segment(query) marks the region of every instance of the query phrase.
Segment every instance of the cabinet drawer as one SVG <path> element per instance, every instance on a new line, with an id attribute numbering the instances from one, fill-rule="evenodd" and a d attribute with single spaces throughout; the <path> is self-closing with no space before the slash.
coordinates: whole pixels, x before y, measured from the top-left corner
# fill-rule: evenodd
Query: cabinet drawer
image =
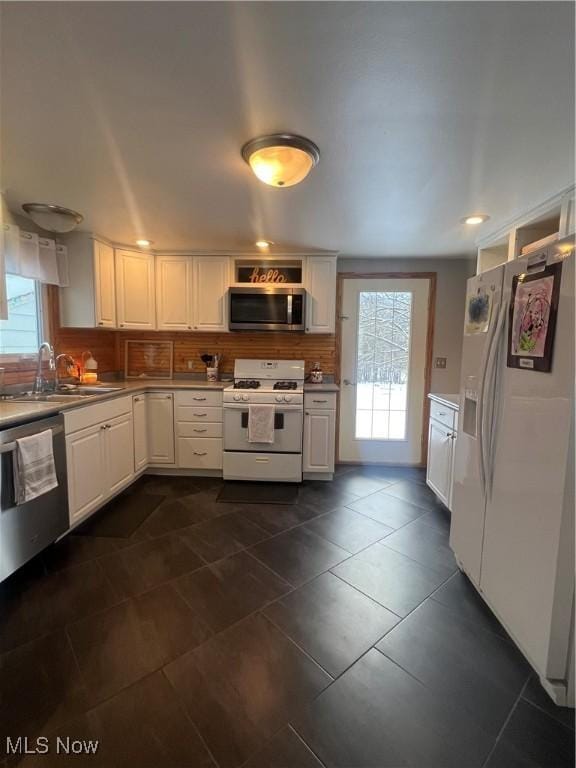
<path id="1" fill-rule="evenodd" d="M 322 409 L 336 410 L 337 395 L 336 393 L 316 392 L 318 393 L 305 393 L 304 400 L 304 405 L 305 409 L 313 409 L 315 410 Z"/>
<path id="2" fill-rule="evenodd" d="M 431 400 L 430 405 L 430 417 L 443 424 L 450 429 L 455 428 L 455 418 L 456 412 L 455 410 L 437 402 Z"/>
<path id="3" fill-rule="evenodd" d="M 176 422 L 187 422 L 202 423 L 206 422 L 217 423 L 222 423 L 222 407 L 206 407 L 202 404 L 198 404 L 193 406 L 182 405 L 178 405 L 176 411 Z"/>
<path id="4" fill-rule="evenodd" d="M 177 442 L 178 448 L 178 466 L 182 468 L 205 469 L 222 469 L 222 440 L 218 438 L 205 438 L 179 437 Z"/>
<path id="5" fill-rule="evenodd" d="M 187 390 L 176 392 L 176 402 L 178 406 L 194 406 L 199 405 L 213 407 L 221 407 L 223 399 L 222 395 L 222 391 L 210 390 Z"/>
<path id="6" fill-rule="evenodd" d="M 84 406 L 73 410 L 64 412 L 65 433 L 69 434 L 77 431 L 114 418 L 126 413 L 131 413 L 132 409 L 132 396 L 127 397 L 121 397 L 91 405 Z"/>
<path id="7" fill-rule="evenodd" d="M 224 478 L 228 480 L 255 480 L 260 481 L 264 479 L 268 482 L 301 482 L 302 476 L 302 462 L 300 454 L 285 454 L 242 452 L 235 452 L 225 451 L 224 456 Z"/>
<path id="8" fill-rule="evenodd" d="M 222 438 L 222 423 L 209 423 L 181 422 L 177 424 L 177 437 L 208 438 Z"/>

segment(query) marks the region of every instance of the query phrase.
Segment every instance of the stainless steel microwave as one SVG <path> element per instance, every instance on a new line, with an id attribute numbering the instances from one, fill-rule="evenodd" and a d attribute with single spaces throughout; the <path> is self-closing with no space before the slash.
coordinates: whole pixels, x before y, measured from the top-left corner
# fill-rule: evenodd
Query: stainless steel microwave
<path id="1" fill-rule="evenodd" d="M 297 331 L 305 330 L 305 308 L 306 290 L 298 288 L 288 288 L 269 285 L 265 286 L 252 286 L 244 288 L 230 288 L 229 293 L 229 330 Z"/>

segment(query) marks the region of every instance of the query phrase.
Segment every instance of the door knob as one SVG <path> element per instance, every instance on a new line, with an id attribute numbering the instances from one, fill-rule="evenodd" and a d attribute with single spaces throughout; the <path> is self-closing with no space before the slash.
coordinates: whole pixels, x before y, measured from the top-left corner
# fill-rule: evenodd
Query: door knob
<path id="1" fill-rule="evenodd" d="M 355 386 L 355 382 L 353 382 L 347 379 L 344 379 L 343 382 L 345 385 L 350 386 Z"/>

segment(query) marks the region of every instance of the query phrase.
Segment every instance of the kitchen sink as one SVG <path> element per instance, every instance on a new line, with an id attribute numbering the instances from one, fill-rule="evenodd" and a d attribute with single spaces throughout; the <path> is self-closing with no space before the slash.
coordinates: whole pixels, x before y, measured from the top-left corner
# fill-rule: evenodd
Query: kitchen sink
<path id="1" fill-rule="evenodd" d="M 122 390 L 122 387 L 113 387 L 84 386 L 80 387 L 74 387 L 54 393 L 34 393 L 30 392 L 15 396 L 9 398 L 9 402 L 68 402 L 72 400 L 77 400 L 102 394 L 107 394 Z"/>

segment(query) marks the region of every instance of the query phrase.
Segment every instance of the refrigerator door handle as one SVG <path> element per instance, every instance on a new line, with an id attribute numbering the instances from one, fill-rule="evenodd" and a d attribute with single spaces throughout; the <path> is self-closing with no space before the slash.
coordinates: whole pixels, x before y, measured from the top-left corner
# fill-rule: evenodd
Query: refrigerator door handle
<path id="1" fill-rule="evenodd" d="M 486 437 L 484 431 L 485 419 L 484 415 L 486 406 L 485 397 L 487 375 L 489 359 L 498 322 L 500 305 L 497 307 L 493 308 L 492 320 L 487 331 L 488 336 L 486 342 L 480 368 L 481 373 L 478 391 L 476 422 L 476 426 L 478 445 L 478 457 L 480 481 L 480 485 L 483 497 L 486 495 L 486 465 L 485 461 L 486 453 L 485 447 Z"/>
<path id="2" fill-rule="evenodd" d="M 490 405 L 486 410 L 486 427 L 484 444 L 485 450 L 486 496 L 489 501 L 491 497 L 494 468 L 494 462 L 496 425 L 495 420 L 498 410 L 498 384 L 499 378 L 498 374 L 501 355 L 502 344 L 504 340 L 504 333 L 507 310 L 507 305 L 503 301 L 499 313 L 488 368 L 488 380 L 487 399 Z"/>

